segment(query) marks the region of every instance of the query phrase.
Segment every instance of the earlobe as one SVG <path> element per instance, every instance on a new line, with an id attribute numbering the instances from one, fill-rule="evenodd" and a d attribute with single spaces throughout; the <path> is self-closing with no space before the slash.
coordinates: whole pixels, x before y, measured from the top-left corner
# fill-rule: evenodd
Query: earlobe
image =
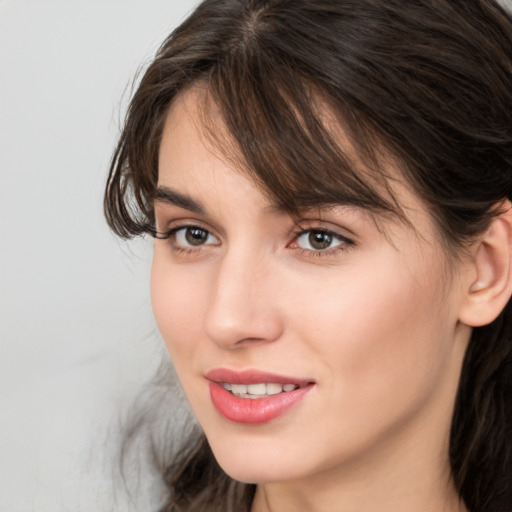
<path id="1" fill-rule="evenodd" d="M 460 312 L 459 319 L 462 323 L 474 327 L 486 325 L 494 321 L 506 305 L 512 295 L 512 204 L 507 200 L 503 205 L 501 214 L 494 218 L 483 235 L 474 245 L 469 266 L 467 291 Z"/>

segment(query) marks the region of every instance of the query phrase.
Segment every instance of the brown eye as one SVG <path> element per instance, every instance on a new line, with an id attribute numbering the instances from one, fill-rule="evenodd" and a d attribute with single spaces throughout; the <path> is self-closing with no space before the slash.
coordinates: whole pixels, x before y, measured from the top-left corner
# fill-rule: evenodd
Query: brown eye
<path id="1" fill-rule="evenodd" d="M 185 231 L 185 239 L 190 245 L 197 246 L 204 244 L 208 238 L 208 233 L 206 230 L 198 228 L 187 228 Z"/>
<path id="2" fill-rule="evenodd" d="M 218 245 L 219 243 L 218 239 L 208 231 L 198 226 L 185 226 L 175 230 L 173 234 L 174 240 L 177 245 L 185 247 L 198 247 L 206 245 Z"/>
<path id="3" fill-rule="evenodd" d="M 308 241 L 311 247 L 317 250 L 321 250 L 329 248 L 332 242 L 332 237 L 329 233 L 318 231 L 319 232 L 311 231 L 308 237 Z"/>
<path id="4" fill-rule="evenodd" d="M 305 230 L 297 237 L 296 242 L 300 248 L 312 251 L 323 251 L 334 248 L 343 244 L 344 242 L 349 243 L 349 241 L 344 239 L 343 237 L 333 232 L 324 230 Z"/>

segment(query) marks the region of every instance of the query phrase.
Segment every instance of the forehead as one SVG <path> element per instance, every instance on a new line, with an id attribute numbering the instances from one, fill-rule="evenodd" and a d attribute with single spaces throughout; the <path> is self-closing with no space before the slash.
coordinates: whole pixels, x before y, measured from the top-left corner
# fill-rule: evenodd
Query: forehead
<path id="1" fill-rule="evenodd" d="M 321 118 L 344 155 L 352 162 L 350 181 L 354 178 L 353 173 L 359 173 L 360 186 L 359 196 L 350 189 L 351 183 L 347 185 L 348 190 L 343 190 L 343 180 L 345 173 L 343 166 L 335 176 L 331 174 L 332 180 L 323 180 L 321 189 L 317 187 L 316 175 L 318 170 L 305 160 L 301 163 L 303 167 L 299 177 L 304 181 L 297 191 L 296 182 L 287 175 L 288 168 L 283 170 L 277 164 L 275 169 L 267 169 L 266 175 L 262 177 L 246 159 L 239 140 L 230 132 L 223 113 L 213 99 L 206 87 L 195 86 L 181 93 L 174 99 L 167 114 L 161 140 L 159 155 L 159 185 L 173 186 L 178 185 L 190 193 L 198 193 L 204 180 L 206 171 L 221 168 L 239 173 L 249 179 L 250 184 L 257 187 L 269 206 L 295 214 L 310 208 L 327 208 L 340 205 L 351 206 L 363 209 L 382 227 L 390 222 L 408 225 L 414 229 L 425 223 L 417 221 L 419 217 L 428 219 L 429 224 L 434 223 L 431 216 L 419 197 L 410 189 L 397 165 L 389 155 L 382 154 L 377 168 L 370 169 L 358 156 L 357 151 L 335 116 L 324 103 Z M 272 187 L 275 181 L 280 188 L 288 180 L 290 185 L 287 195 L 276 194 Z M 264 139 L 251 141 L 253 145 L 269 146 L 270 142 Z M 385 205 L 371 203 L 372 195 L 384 199 Z"/>

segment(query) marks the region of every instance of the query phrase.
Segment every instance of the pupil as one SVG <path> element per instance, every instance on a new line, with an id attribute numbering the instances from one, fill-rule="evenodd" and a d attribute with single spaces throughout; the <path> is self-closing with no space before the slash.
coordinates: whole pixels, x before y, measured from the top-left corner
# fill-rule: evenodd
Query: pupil
<path id="1" fill-rule="evenodd" d="M 198 246 L 203 244 L 206 240 L 208 235 L 206 231 L 202 229 L 198 228 L 188 228 L 186 231 L 185 237 L 187 241 L 190 245 Z"/>
<path id="2" fill-rule="evenodd" d="M 328 233 L 322 232 L 311 232 L 309 235 L 309 242 L 313 248 L 320 250 L 328 248 L 331 244 L 333 238 Z"/>

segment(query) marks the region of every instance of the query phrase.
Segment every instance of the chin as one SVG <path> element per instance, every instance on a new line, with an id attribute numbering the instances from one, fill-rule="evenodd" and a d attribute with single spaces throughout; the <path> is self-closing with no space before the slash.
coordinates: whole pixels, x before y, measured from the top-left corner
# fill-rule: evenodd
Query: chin
<path id="1" fill-rule="evenodd" d="M 223 460 L 216 457 L 216 459 L 222 469 L 233 479 L 246 484 L 263 484 L 287 480 L 294 477 L 288 474 L 285 468 L 282 468 L 276 471 L 276 468 L 269 468 L 272 464 L 267 462 L 266 464 L 254 464 L 247 461 L 247 459 L 237 461 L 229 460 Z"/>
<path id="2" fill-rule="evenodd" d="M 224 437 L 207 436 L 210 446 L 219 465 L 229 476 L 238 481 L 250 484 L 260 484 L 300 478 L 299 469 L 304 469 L 306 461 L 298 459 L 296 448 L 288 446 L 269 437 L 256 439 L 248 437 L 239 439 L 234 438 L 229 441 Z M 293 455 L 293 461 L 286 456 L 287 453 Z"/>

